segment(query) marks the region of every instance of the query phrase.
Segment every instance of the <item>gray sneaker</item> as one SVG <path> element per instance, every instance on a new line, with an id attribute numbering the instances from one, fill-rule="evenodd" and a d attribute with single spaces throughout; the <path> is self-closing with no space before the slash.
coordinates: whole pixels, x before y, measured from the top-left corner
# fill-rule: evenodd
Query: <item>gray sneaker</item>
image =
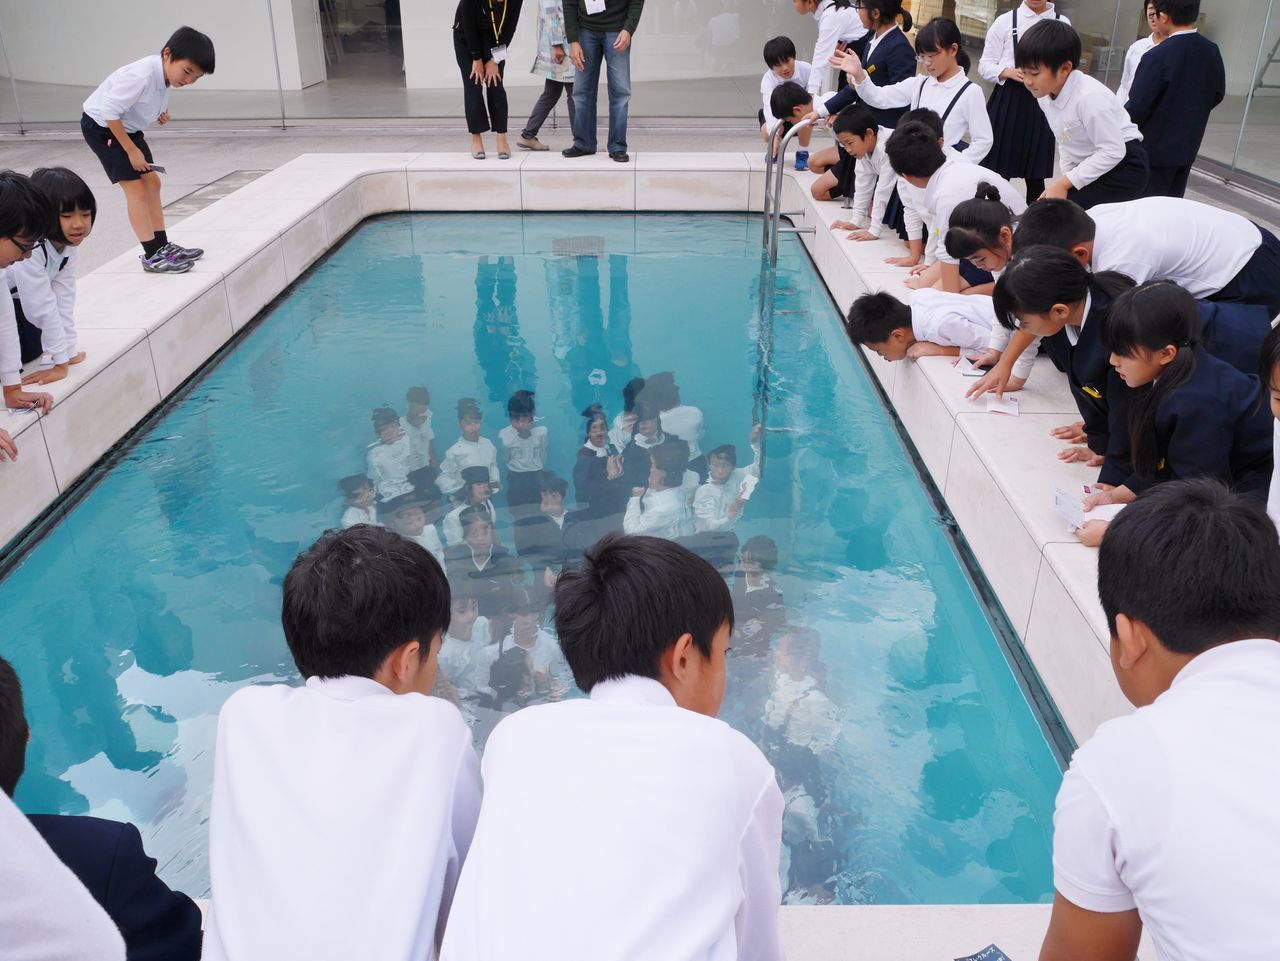
<path id="1" fill-rule="evenodd" d="M 172 259 L 186 261 L 195 261 L 203 257 L 205 250 L 198 248 L 186 248 L 174 243 L 169 243 L 160 249 L 160 252 Z"/>
<path id="2" fill-rule="evenodd" d="M 549 147 L 543 143 L 535 136 L 530 137 L 522 136 L 517 141 L 518 146 L 525 149 L 536 152 L 549 150 Z"/>
<path id="3" fill-rule="evenodd" d="M 150 258 L 139 255 L 144 271 L 154 273 L 166 273 L 175 274 L 187 272 L 194 266 L 194 262 L 189 260 L 182 260 L 166 255 L 164 247 Z"/>

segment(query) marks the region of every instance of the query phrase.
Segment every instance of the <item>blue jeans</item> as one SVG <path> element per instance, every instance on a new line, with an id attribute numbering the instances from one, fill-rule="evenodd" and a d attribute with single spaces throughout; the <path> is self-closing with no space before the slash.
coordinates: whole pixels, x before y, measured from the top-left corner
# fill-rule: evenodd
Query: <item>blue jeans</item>
<path id="1" fill-rule="evenodd" d="M 612 47 L 618 36 L 618 32 L 602 32 L 584 28 L 580 30 L 579 43 L 583 51 L 584 67 L 575 77 L 573 95 L 576 109 L 573 124 L 575 148 L 592 153 L 597 150 L 596 122 L 599 74 L 602 60 L 606 63 L 609 100 L 609 119 L 608 150 L 611 154 L 627 151 L 626 128 L 631 90 L 629 57 L 630 49 L 620 52 Z"/>

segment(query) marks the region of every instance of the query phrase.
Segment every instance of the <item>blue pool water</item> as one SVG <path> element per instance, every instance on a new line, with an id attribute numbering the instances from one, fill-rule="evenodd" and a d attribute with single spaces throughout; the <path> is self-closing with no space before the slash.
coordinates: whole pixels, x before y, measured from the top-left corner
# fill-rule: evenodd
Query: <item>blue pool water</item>
<path id="1" fill-rule="evenodd" d="M 0 583 L 6 630 L 0 648 L 24 680 L 32 738 L 18 800 L 26 810 L 92 814 L 137 822 L 166 880 L 197 896 L 207 891 L 205 840 L 217 710 L 240 685 L 297 680 L 278 622 L 281 579 L 293 557 L 342 513 L 336 479 L 363 470 L 372 407 L 386 403 L 403 412 L 406 387 L 429 386 L 439 455 L 457 438 L 454 402 L 476 396 L 485 410 L 484 435 L 496 441 L 511 391 L 533 389 L 550 438 L 548 466 L 568 478 L 582 438 L 579 410 L 597 399 L 614 415 L 627 377 L 669 369 L 706 420 L 705 449 L 734 442 L 745 465 L 753 416 L 767 423 L 764 475 L 737 528 L 741 540 L 764 533 L 777 542 L 787 627 L 737 642 L 723 717 L 757 740 L 777 766 L 787 799 L 784 868 L 788 902 L 951 903 L 1043 901 L 1051 897 L 1050 818 L 1061 771 L 877 394 L 841 332 L 836 311 L 798 243 L 785 244 L 780 258 L 770 366 L 762 375 L 759 219 L 735 216 L 408 216 L 386 217 L 363 226 L 271 310 L 258 327 L 172 407 Z M 481 740 L 495 718 L 469 700 L 463 704 Z"/>

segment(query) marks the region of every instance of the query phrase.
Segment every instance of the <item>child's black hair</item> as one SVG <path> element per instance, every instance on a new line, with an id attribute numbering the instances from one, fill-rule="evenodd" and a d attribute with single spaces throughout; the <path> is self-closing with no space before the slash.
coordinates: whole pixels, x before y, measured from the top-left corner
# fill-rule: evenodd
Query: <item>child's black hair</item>
<path id="1" fill-rule="evenodd" d="M 67 243 L 61 228 L 60 215 L 74 212 L 78 209 L 88 212 L 92 222 L 96 222 L 97 205 L 95 196 L 85 181 L 77 174 L 65 167 L 37 168 L 30 177 L 31 183 L 52 205 L 54 216 L 48 237 L 60 243 Z"/>
<path id="2" fill-rule="evenodd" d="M 534 416 L 535 409 L 534 393 L 524 389 L 515 391 L 506 404 L 509 417 L 524 416 Z"/>
<path id="3" fill-rule="evenodd" d="M 1018 69 L 1029 67 L 1041 67 L 1055 73 L 1065 64 L 1070 64 L 1073 70 L 1078 70 L 1082 55 L 1082 43 L 1078 32 L 1064 20 L 1042 20 L 1033 24 L 1019 39 L 1015 49 L 1015 64 Z"/>
<path id="4" fill-rule="evenodd" d="M 1199 0 L 1147 0 L 1148 3 L 1154 7 L 1157 14 L 1166 14 L 1174 26 L 1184 27 L 1195 24 L 1199 18 L 1201 5 Z"/>
<path id="5" fill-rule="evenodd" d="M 1092 242 L 1096 235 L 1096 224 L 1088 212 L 1072 201 L 1064 199 L 1044 199 L 1031 204 L 1019 218 L 1013 241 L 1013 249 L 1015 253 L 1026 247 L 1046 245 L 1069 251 L 1077 245 Z"/>
<path id="6" fill-rule="evenodd" d="M 948 254 L 955 259 L 967 259 L 979 250 L 1001 248 L 1001 229 L 1013 229 L 1014 213 L 1002 200 L 998 188 L 984 181 L 979 184 L 974 198 L 962 202 L 954 208 L 944 242 Z"/>
<path id="7" fill-rule="evenodd" d="M 287 643 L 302 677 L 373 676 L 391 653 L 410 640 L 418 639 L 425 657 L 436 634 L 446 631 L 450 618 L 450 588 L 438 561 L 423 547 L 391 531 L 370 525 L 357 525 L 346 530 L 325 532 L 314 545 L 297 557 L 283 582 L 282 624 Z"/>
<path id="8" fill-rule="evenodd" d="M 994 312 L 1001 325 L 1011 330 L 1017 330 L 1019 314 L 1046 315 L 1057 304 L 1070 305 L 1083 302 L 1093 290 L 1113 300 L 1134 286 L 1134 281 L 1125 275 L 1114 271 L 1091 272 L 1067 251 L 1057 247 L 1035 246 L 1020 250 L 1015 254 L 998 280 L 992 295 Z"/>
<path id="9" fill-rule="evenodd" d="M 667 411 L 681 404 L 680 393 L 673 372 L 667 371 L 661 371 L 650 376 L 646 381 L 641 396 L 642 400 L 656 406 L 659 411 Z"/>
<path id="10" fill-rule="evenodd" d="M 737 464 L 737 456 L 736 447 L 732 444 L 724 444 L 715 448 L 708 453 L 708 458 L 713 457 L 720 457 L 728 460 L 730 464 L 736 468 Z"/>
<path id="11" fill-rule="evenodd" d="M 854 301 L 848 313 L 845 324 L 847 336 L 853 344 L 880 344 L 888 341 L 894 330 L 903 328 L 912 329 L 912 321 L 910 307 L 888 292 L 880 292 L 863 294 Z"/>
<path id="12" fill-rule="evenodd" d="M 338 486 L 345 497 L 350 498 L 362 489 L 373 486 L 369 477 L 364 474 L 355 474 L 343 478 L 338 482 Z"/>
<path id="13" fill-rule="evenodd" d="M 544 493 L 546 492 L 555 493 L 563 497 L 567 497 L 568 485 L 566 481 L 558 475 L 553 472 L 548 470 L 540 471 L 540 483 L 539 490 Z"/>
<path id="14" fill-rule="evenodd" d="M 793 81 L 787 81 L 775 87 L 770 96 L 770 109 L 773 116 L 784 123 L 793 123 L 793 114 L 796 108 L 812 105 L 813 98 L 806 88 Z"/>
<path id="15" fill-rule="evenodd" d="M 796 59 L 797 53 L 794 43 L 791 39 L 785 36 L 778 36 L 767 41 L 763 49 L 763 55 L 766 65 L 771 69 L 778 67 L 787 61 Z"/>
<path id="16" fill-rule="evenodd" d="M 946 156 L 932 129 L 924 124 L 918 123 L 898 124 L 889 140 L 886 150 L 892 168 L 897 174 L 919 178 L 929 178 L 946 162 Z"/>
<path id="17" fill-rule="evenodd" d="M 25 716 L 23 694 L 19 678 L 9 661 L 0 656 L 0 791 L 11 798 L 25 769 L 25 759 L 30 730 Z"/>
<path id="18" fill-rule="evenodd" d="M 557 580 L 554 597 L 556 629 L 562 651 L 579 688 L 588 693 L 601 681 L 631 675 L 659 679 L 661 655 L 688 632 L 704 658 L 712 657 L 714 637 L 723 626 L 733 627 L 733 604 L 725 581 L 709 563 L 681 545 L 656 537 L 613 535 L 606 536 L 585 552 L 580 568 L 565 570 Z"/>
<path id="19" fill-rule="evenodd" d="M 643 390 L 645 386 L 645 379 L 641 377 L 636 377 L 629 380 L 623 387 L 622 392 L 624 411 L 628 413 L 632 411 L 640 394 Z"/>
<path id="20" fill-rule="evenodd" d="M 399 417 L 393 409 L 387 406 L 373 409 L 371 416 L 372 425 L 375 433 L 384 427 L 394 423 L 399 423 Z"/>
<path id="21" fill-rule="evenodd" d="M 215 56 L 213 43 L 207 35 L 188 26 L 182 26 L 174 32 L 164 46 L 170 53 L 170 62 L 189 60 L 205 74 L 214 74 Z"/>
<path id="22" fill-rule="evenodd" d="M 30 178 L 11 170 L 0 170 L 0 237 L 10 238 L 21 237 L 28 241 L 37 242 L 51 235 L 58 229 L 57 218 L 58 213 L 49 200 L 32 182 Z"/>
<path id="23" fill-rule="evenodd" d="M 913 27 L 912 15 L 904 9 L 902 0 L 862 0 L 861 7 L 867 14 L 870 20 L 876 20 L 871 14 L 879 14 L 879 24 L 886 24 L 901 19 L 901 28 L 904 32 L 910 32 Z"/>
<path id="24" fill-rule="evenodd" d="M 406 393 L 406 402 L 410 404 L 419 404 L 426 406 L 430 406 L 430 395 L 428 389 L 424 386 L 413 386 L 408 389 Z"/>
<path id="25" fill-rule="evenodd" d="M 465 397 L 458 400 L 456 407 L 458 421 L 473 417 L 477 419 L 482 419 L 483 415 L 478 402 L 475 398 L 469 397 Z"/>
<path id="26" fill-rule="evenodd" d="M 748 539 L 743 546 L 741 553 L 745 555 L 749 555 L 754 562 L 759 564 L 764 571 L 771 572 L 776 568 L 778 560 L 778 553 L 777 546 L 773 539 L 765 535 L 757 535 Z"/>
<path id="27" fill-rule="evenodd" d="M 602 405 L 597 403 L 593 403 L 583 410 L 582 415 L 585 419 L 585 424 L 584 437 L 589 436 L 591 426 L 598 421 L 603 422 L 606 426 L 607 430 L 609 426 L 609 420 L 607 414 Z"/>
<path id="28" fill-rule="evenodd" d="M 972 60 L 964 49 L 962 36 L 957 25 L 953 20 L 942 17 L 935 17 L 917 32 L 915 46 L 916 54 L 921 55 L 946 50 L 953 46 L 957 47 L 956 60 L 962 72 L 968 73 Z"/>
<path id="29" fill-rule="evenodd" d="M 1166 649 L 1182 655 L 1196 655 L 1221 644 L 1248 638 L 1280 638 L 1280 539 L 1262 504 L 1251 496 L 1233 493 L 1219 481 L 1204 478 L 1160 483 L 1124 509 L 1107 528 L 1098 556 L 1098 592 L 1112 638 L 1116 636 L 1118 614 L 1146 625 Z"/>
<path id="30" fill-rule="evenodd" d="M 489 512 L 478 507 L 468 505 L 459 512 L 458 520 L 465 537 L 473 524 L 480 522 L 492 525 L 492 518 Z"/>
<path id="31" fill-rule="evenodd" d="M 660 413 L 657 406 L 653 403 L 647 400 L 638 400 L 633 406 L 632 411 L 635 415 L 637 425 L 641 422 L 653 420 L 660 422 Z"/>
<path id="32" fill-rule="evenodd" d="M 878 126 L 875 116 L 865 104 L 855 103 L 844 108 L 838 112 L 832 125 L 833 132 L 837 134 L 846 133 L 851 134 L 861 139 L 867 135 L 868 131 L 873 135 L 877 134 Z"/>
<path id="33" fill-rule="evenodd" d="M 1260 352 L 1259 377 L 1267 389 L 1276 389 L 1280 384 L 1280 377 L 1277 377 L 1277 369 L 1280 365 L 1280 326 L 1272 328 L 1262 343 Z"/>
<path id="34" fill-rule="evenodd" d="M 923 123 L 936 134 L 936 139 L 943 140 L 945 135 L 944 125 L 941 116 L 933 109 L 920 107 L 906 112 L 898 119 L 897 126 L 901 126 L 911 123 Z"/>
<path id="35" fill-rule="evenodd" d="M 1133 470 L 1140 477 L 1153 480 L 1157 477 L 1162 454 L 1155 426 L 1156 414 L 1161 402 L 1193 376 L 1196 368 L 1195 348 L 1199 342 L 1200 318 L 1198 307 L 1192 295 L 1171 281 L 1159 279 L 1128 290 L 1113 300 L 1101 332 L 1102 345 L 1112 354 L 1131 358 L 1139 349 L 1154 352 L 1171 345 L 1177 349 L 1175 357 L 1146 389 L 1137 389 L 1130 401 L 1129 432 Z"/>
<path id="36" fill-rule="evenodd" d="M 653 465 L 664 474 L 664 487 L 671 488 L 680 486 L 689 462 L 689 447 L 686 442 L 674 437 L 669 437 L 660 444 L 650 449 Z"/>

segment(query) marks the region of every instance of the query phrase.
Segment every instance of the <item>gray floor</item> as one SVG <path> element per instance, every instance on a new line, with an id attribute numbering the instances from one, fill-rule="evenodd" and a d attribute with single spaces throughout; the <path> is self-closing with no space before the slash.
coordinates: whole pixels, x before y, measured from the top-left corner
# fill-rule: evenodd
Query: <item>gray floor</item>
<path id="1" fill-rule="evenodd" d="M 378 123 L 359 130 L 335 126 L 313 126 L 287 129 L 211 130 L 163 129 L 149 136 L 157 161 L 169 167 L 161 192 L 173 223 L 252 179 L 255 174 L 270 170 L 301 154 L 311 152 L 462 152 L 469 142 L 463 128 L 453 126 L 394 126 Z M 122 193 L 110 184 L 77 131 L 64 130 L 54 133 L 0 136 L 2 164 L 27 173 L 36 166 L 63 165 L 80 173 L 95 191 L 100 211 L 95 230 L 81 251 L 82 270 L 87 272 L 137 245 L 126 218 Z M 636 122 L 629 131 L 630 147 L 636 151 L 742 152 L 760 150 L 758 135 L 750 122 L 732 123 L 724 121 L 693 122 L 677 118 L 667 121 Z M 1280 206 L 1197 174 L 1189 196 L 1239 211 L 1274 228 L 1280 224 Z M 544 128 L 543 139 L 555 148 L 569 145 L 568 130 L 562 123 L 559 129 Z M 178 232 L 173 239 L 182 242 L 186 239 Z"/>

